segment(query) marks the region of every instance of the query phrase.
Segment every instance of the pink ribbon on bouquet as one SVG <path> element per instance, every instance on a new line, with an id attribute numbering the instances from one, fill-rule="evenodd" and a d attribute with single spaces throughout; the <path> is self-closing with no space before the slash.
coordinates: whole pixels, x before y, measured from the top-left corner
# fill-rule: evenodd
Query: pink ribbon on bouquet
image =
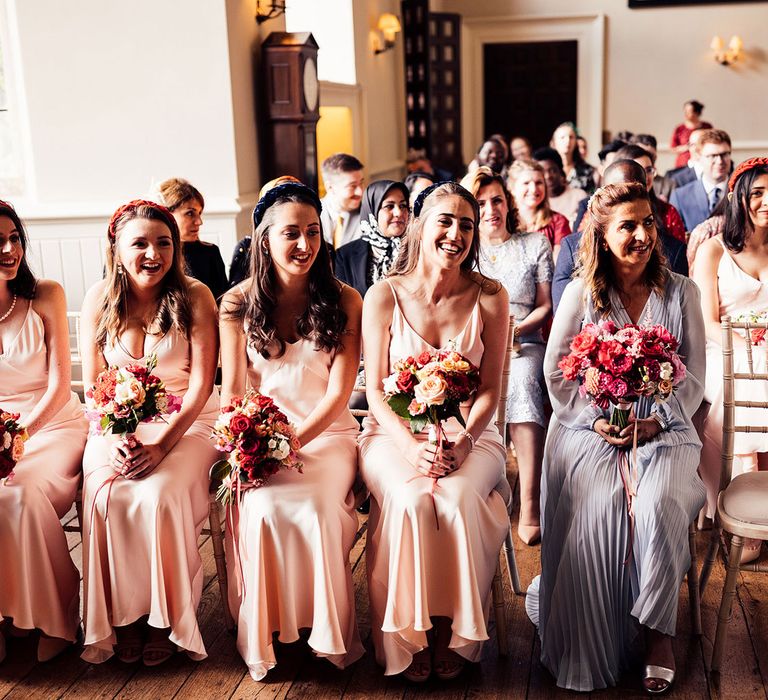
<path id="1" fill-rule="evenodd" d="M 120 473 L 115 473 L 101 484 L 97 489 L 94 495 L 89 520 L 89 527 L 92 529 L 98 495 L 107 486 L 107 495 L 105 509 L 104 519 L 108 519 L 108 513 L 112 487 L 116 479 L 124 475 Z M 129 432 L 127 439 L 129 446 L 135 446 L 136 442 L 134 435 Z M 88 477 L 104 468 L 113 468 L 111 464 L 99 468 L 90 473 Z"/>
<path id="2" fill-rule="evenodd" d="M 435 497 L 435 489 L 439 488 L 438 478 L 432 477 L 426 477 L 426 475 L 418 474 L 417 475 L 407 480 L 407 484 L 420 477 L 431 478 L 432 482 L 430 493 L 433 509 L 435 519 L 436 529 L 439 530 L 439 522 Z M 437 459 L 441 458 L 443 447 L 443 442 L 448 440 L 447 436 L 442 426 L 441 422 L 434 424 L 435 425 L 437 436 Z"/>
<path id="3" fill-rule="evenodd" d="M 628 450 L 619 449 L 617 460 L 618 469 L 624 488 L 627 511 L 629 518 L 629 530 L 627 552 L 623 565 L 627 565 L 631 559 L 633 551 L 634 529 L 634 523 L 635 517 L 634 506 L 637 493 L 638 481 L 637 456 L 638 438 L 637 422 L 635 419 L 631 457 Z"/>

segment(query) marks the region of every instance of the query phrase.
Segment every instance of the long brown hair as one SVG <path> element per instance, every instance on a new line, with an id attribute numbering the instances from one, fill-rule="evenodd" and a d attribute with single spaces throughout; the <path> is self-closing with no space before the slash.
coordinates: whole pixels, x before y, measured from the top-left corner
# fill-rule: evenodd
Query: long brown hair
<path id="1" fill-rule="evenodd" d="M 124 269 L 117 256 L 116 247 L 121 231 L 130 220 L 139 219 L 161 222 L 169 228 L 173 245 L 173 259 L 171 267 L 163 278 L 156 314 L 143 330 L 150 335 L 164 335 L 174 326 L 188 339 L 192 315 L 192 307 L 189 291 L 189 283 L 185 274 L 178 226 L 168 210 L 154 203 L 146 201 L 135 201 L 119 208 L 111 220 L 109 228 L 109 243 L 106 253 L 106 283 L 100 304 L 96 332 L 96 342 L 100 348 L 116 341 L 125 329 L 129 314 L 128 301 L 129 283 Z"/>
<path id="2" fill-rule="evenodd" d="M 412 217 L 403 236 L 399 254 L 388 276 L 407 275 L 416 269 L 421 253 L 421 241 L 423 229 L 430 212 L 437 207 L 441 199 L 457 195 L 472 206 L 474 220 L 473 235 L 468 253 L 460 266 L 462 272 L 487 293 L 495 294 L 501 287 L 500 283 L 481 274 L 478 269 L 479 251 L 480 242 L 478 229 L 479 215 L 479 207 L 473 195 L 461 185 L 454 182 L 446 182 L 435 185 L 424 199 L 417 216 Z"/>
<path id="3" fill-rule="evenodd" d="M 605 314 L 611 312 L 610 289 L 617 286 L 611 261 L 612 255 L 605 244 L 605 234 L 615 208 L 621 204 L 644 200 L 650 205 L 650 200 L 644 185 L 637 183 L 623 183 L 603 186 L 596 191 L 590 199 L 585 219 L 584 233 L 579 244 L 577 269 L 578 275 L 583 281 L 586 295 L 590 297 L 596 311 Z M 644 272 L 644 280 L 648 287 L 662 296 L 669 274 L 661 243 L 661 236 L 657 233 L 655 244 Z"/>
<path id="4" fill-rule="evenodd" d="M 280 193 L 264 211 L 254 232 L 250 250 L 250 264 L 251 284 L 243 293 L 243 300 L 232 308 L 224 311 L 225 317 L 240 320 L 246 329 L 247 343 L 265 358 L 273 356 L 269 350 L 270 345 L 277 344 L 278 350 L 274 357 L 281 357 L 285 351 L 286 343 L 278 336 L 275 318 L 280 311 L 276 291 L 278 286 L 272 259 L 265 247 L 270 228 L 274 223 L 275 213 L 281 204 L 296 203 L 312 206 L 320 216 L 320 205 L 316 194 L 304 186 L 290 183 L 281 185 L 285 193 Z M 341 306 L 341 283 L 333 277 L 327 244 L 321 239 L 318 253 L 309 271 L 308 288 L 308 305 L 296 321 L 296 330 L 299 337 L 314 341 L 317 350 L 328 352 L 337 351 L 343 347 L 342 339 L 347 327 L 347 315 Z"/>
<path id="5" fill-rule="evenodd" d="M 544 181 L 545 194 L 543 200 L 538 206 L 535 213 L 533 221 L 533 231 L 539 231 L 549 224 L 552 219 L 552 213 L 548 199 L 549 194 L 546 184 L 543 167 L 539 163 L 532 160 L 520 159 L 513 162 L 509 169 L 508 178 L 510 185 L 510 190 L 514 190 L 514 184 L 516 180 L 522 173 L 531 171 L 540 173 Z"/>

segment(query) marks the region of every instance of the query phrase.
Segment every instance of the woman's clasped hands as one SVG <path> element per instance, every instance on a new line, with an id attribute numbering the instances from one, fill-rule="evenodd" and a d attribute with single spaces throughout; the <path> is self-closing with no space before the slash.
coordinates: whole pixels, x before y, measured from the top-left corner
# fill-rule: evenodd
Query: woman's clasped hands
<path id="1" fill-rule="evenodd" d="M 631 417 L 627 425 L 623 429 L 616 425 L 612 425 L 604 418 L 597 419 L 593 425 L 593 430 L 601 436 L 608 443 L 617 447 L 630 447 L 633 443 L 635 427 L 637 425 L 637 444 L 641 445 L 655 438 L 661 431 L 661 426 L 653 417 L 638 419 Z"/>
<path id="2" fill-rule="evenodd" d="M 140 442 L 132 435 L 128 435 L 113 446 L 110 452 L 111 465 L 116 472 L 128 479 L 140 478 L 146 476 L 154 470 L 165 456 L 166 452 L 159 444 L 144 444 Z"/>
<path id="3" fill-rule="evenodd" d="M 428 442 L 414 440 L 406 456 L 408 460 L 420 474 L 427 477 L 438 479 L 448 475 L 459 469 L 469 453 L 471 447 L 468 440 L 462 435 L 454 442 L 445 440 L 441 445 Z"/>

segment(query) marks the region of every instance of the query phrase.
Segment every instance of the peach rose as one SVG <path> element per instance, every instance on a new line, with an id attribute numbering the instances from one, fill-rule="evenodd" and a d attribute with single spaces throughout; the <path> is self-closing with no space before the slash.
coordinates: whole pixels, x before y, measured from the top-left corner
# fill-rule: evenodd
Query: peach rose
<path id="1" fill-rule="evenodd" d="M 415 386 L 414 391 L 415 398 L 417 402 L 430 406 L 435 405 L 441 405 L 446 398 L 447 384 L 439 375 L 430 375 L 423 379 L 420 383 Z"/>

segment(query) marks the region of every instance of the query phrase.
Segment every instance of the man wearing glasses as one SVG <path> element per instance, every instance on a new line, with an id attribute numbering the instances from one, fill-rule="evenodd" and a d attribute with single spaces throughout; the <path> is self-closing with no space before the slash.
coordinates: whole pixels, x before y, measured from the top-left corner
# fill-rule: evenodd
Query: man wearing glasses
<path id="1" fill-rule="evenodd" d="M 718 203 L 727 193 L 727 179 L 731 170 L 731 139 L 725 131 L 717 129 L 707 129 L 701 131 L 698 142 L 698 161 L 701 172 L 701 178 L 674 190 L 671 196 L 670 203 L 677 208 L 682 217 L 687 231 L 692 231 L 694 227 L 709 217 Z"/>

